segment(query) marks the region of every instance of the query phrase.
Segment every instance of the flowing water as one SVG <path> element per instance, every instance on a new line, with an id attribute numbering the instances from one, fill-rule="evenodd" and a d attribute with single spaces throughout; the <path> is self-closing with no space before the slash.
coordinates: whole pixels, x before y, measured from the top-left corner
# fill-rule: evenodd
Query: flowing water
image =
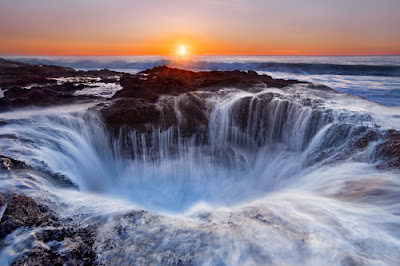
<path id="1" fill-rule="evenodd" d="M 101 222 L 94 247 L 99 254 L 98 262 L 109 264 L 171 264 L 175 263 L 212 265 L 307 264 L 315 265 L 338 264 L 397 265 L 400 261 L 400 178 L 398 170 L 380 170 L 375 167 L 384 159 L 373 153 L 382 140 L 373 141 L 364 149 L 358 149 L 356 144 L 359 138 L 370 131 L 382 132 L 388 129 L 400 130 L 400 108 L 395 106 L 385 106 L 354 96 L 307 85 L 296 85 L 283 89 L 258 87 L 248 91 L 227 88 L 214 92 L 197 92 L 191 94 L 207 107 L 208 124 L 187 137 L 179 125 L 165 129 L 155 128 L 150 132 L 143 132 L 123 127 L 116 135 L 108 130 L 94 104 L 77 105 L 19 110 L 0 114 L 0 145 L 1 153 L 25 162 L 40 171 L 1 172 L 0 191 L 22 191 L 40 202 L 53 202 L 55 208 L 64 217 L 71 217 L 78 226 Z M 37 229 L 18 230 L 6 238 L 8 245 L 0 252 L 0 262 L 9 263 L 27 248 L 37 244 L 32 236 Z M 160 110 L 172 110 L 180 120 L 189 119 L 182 110 L 188 95 L 162 96 L 157 105 Z M 79 190 L 61 187 L 48 176 L 47 172 L 60 174 L 79 186 Z M 388 77 L 398 80 L 398 73 Z M 394 98 L 390 105 L 397 105 Z"/>

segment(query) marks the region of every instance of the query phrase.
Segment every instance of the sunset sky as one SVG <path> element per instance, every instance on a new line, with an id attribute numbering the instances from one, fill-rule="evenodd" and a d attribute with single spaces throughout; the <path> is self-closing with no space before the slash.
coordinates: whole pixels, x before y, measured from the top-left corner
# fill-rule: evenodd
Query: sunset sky
<path id="1" fill-rule="evenodd" d="M 198 55 L 244 55 L 307 54 L 328 55 L 367 54 L 400 54 L 400 0 L 394 0 L 228 0 L 192 0 L 112 0 L 0 0 L 0 54 L 83 55 L 169 55 L 175 53 L 180 45 L 186 45 L 188 52 Z"/>

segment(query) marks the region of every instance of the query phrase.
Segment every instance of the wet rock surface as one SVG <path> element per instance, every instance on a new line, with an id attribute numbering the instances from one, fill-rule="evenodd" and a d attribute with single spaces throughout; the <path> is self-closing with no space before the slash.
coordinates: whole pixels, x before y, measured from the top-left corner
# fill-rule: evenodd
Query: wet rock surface
<path id="1" fill-rule="evenodd" d="M 4 214 L 0 221 L 0 239 L 3 239 L 17 229 L 22 227 L 28 230 L 36 228 L 36 230 L 33 234 L 36 244 L 30 249 L 24 252 L 19 258 L 15 259 L 12 265 L 93 265 L 96 258 L 96 254 L 92 249 L 95 237 L 96 227 L 92 225 L 86 228 L 72 227 L 65 224 L 52 209 L 52 207 L 38 204 L 30 197 L 23 195 L 0 195 L 0 208 L 6 207 Z M 0 243 L 1 247 L 5 243 Z"/>
<path id="2" fill-rule="evenodd" d="M 305 83 L 300 81 L 292 80 L 274 79 L 266 75 L 259 75 L 253 71 L 243 72 L 245 71 L 208 71 L 196 72 L 172 68 L 164 66 L 159 66 L 152 69 L 146 70 L 136 75 L 124 74 L 121 79 L 121 85 L 123 89 L 115 94 L 114 98 L 123 97 L 131 97 L 147 99 L 152 102 L 156 101 L 160 95 L 178 95 L 183 93 L 205 89 L 212 90 L 227 87 L 231 87 L 247 89 L 257 85 L 265 85 L 268 87 L 282 88 L 292 84 Z"/>
<path id="3" fill-rule="evenodd" d="M 74 189 L 78 189 L 78 186 L 74 183 L 66 176 L 59 173 L 54 173 L 49 170 L 44 168 L 40 169 L 34 168 L 21 161 L 5 155 L 0 155 L 0 169 L 9 171 L 16 170 L 30 170 L 31 172 L 42 173 L 44 178 L 58 186 L 68 188 Z"/>
<path id="4" fill-rule="evenodd" d="M 77 103 L 85 101 L 93 101 L 94 97 L 82 96 L 75 96 L 74 92 L 88 87 L 87 82 L 96 81 L 106 83 L 118 83 L 121 73 L 109 70 L 87 71 L 77 71 L 71 68 L 43 65 L 33 65 L 5 60 L 0 58 L 0 87 L 4 92 L 4 97 L 0 99 L 0 112 L 11 110 L 18 108 L 32 106 L 49 106 L 63 104 L 68 104 Z M 74 82 L 68 81 L 56 82 L 60 79 L 71 78 L 77 80 Z"/>
<path id="5" fill-rule="evenodd" d="M 103 108 L 100 111 L 107 124 L 114 132 L 118 132 L 120 128 L 124 126 L 142 131 L 149 131 L 153 129 L 159 129 L 163 130 L 172 126 L 176 126 L 179 121 L 183 136 L 191 136 L 200 128 L 206 129 L 208 124 L 208 108 L 203 101 L 190 92 L 200 91 L 215 91 L 223 88 L 232 87 L 246 90 L 258 86 L 263 86 L 281 88 L 302 82 L 293 80 L 273 79 L 269 76 L 265 75 L 259 75 L 253 71 L 222 71 L 196 72 L 171 68 L 164 66 L 160 66 L 139 73 L 135 75 L 125 74 L 121 77 L 120 83 L 123 88 L 114 95 L 114 101 Z M 184 97 L 177 103 L 180 114 L 174 114 L 175 106 L 169 105 L 161 105 L 158 101 L 160 97 L 167 95 Z"/>
<path id="6" fill-rule="evenodd" d="M 46 229 L 36 234 L 35 237 L 40 244 L 47 248 L 40 247 L 34 248 L 15 260 L 11 265 L 92 265 L 95 263 L 96 255 L 92 248 L 94 242 L 93 238 L 93 234 L 90 230 L 84 229 L 77 229 L 63 227 L 55 229 Z"/>
<path id="7" fill-rule="evenodd" d="M 71 68 L 60 67 L 56 66 L 38 65 L 34 65 L 28 64 L 5 60 L 0 58 L 0 87 L 5 88 L 13 86 L 23 86 L 31 84 L 46 84 L 49 78 L 67 75 L 77 74 L 75 70 Z"/>
<path id="8" fill-rule="evenodd" d="M 103 107 L 100 111 L 108 127 L 113 128 L 117 134 L 119 129 L 124 126 L 130 127 L 142 131 L 151 131 L 156 124 L 157 126 L 160 118 L 160 111 L 157 106 L 147 100 L 141 99 L 129 98 L 118 100 L 107 106 Z"/>
<path id="9" fill-rule="evenodd" d="M 23 162 L 10 157 L 4 155 L 0 155 L 0 169 L 10 170 L 15 169 L 31 169 L 30 167 Z"/>
<path id="10" fill-rule="evenodd" d="M 0 238 L 3 238 L 15 230 L 20 227 L 27 227 L 38 226 L 44 224 L 48 222 L 48 215 L 44 213 L 40 210 L 39 205 L 31 198 L 27 196 L 21 195 L 16 195 L 12 197 L 9 203 L 8 203 L 1 220 L 0 229 Z"/>
<path id="11" fill-rule="evenodd" d="M 105 69 L 101 70 L 83 71 L 77 71 L 72 68 L 49 65 L 35 65 L 11 61 L 0 58 L 0 87 L 4 89 L 14 86 L 24 86 L 32 84 L 46 84 L 55 82 L 54 78 L 65 77 L 96 77 L 100 78 L 106 82 L 117 82 L 115 75 L 120 75 L 121 73 Z"/>
<path id="12" fill-rule="evenodd" d="M 15 266 L 24 265 L 33 265 L 37 266 L 44 265 L 64 265 L 64 262 L 54 250 L 47 250 L 43 248 L 36 248 L 31 250 L 28 254 L 21 257 L 14 261 L 11 265 Z"/>
<path id="13" fill-rule="evenodd" d="M 207 245 L 213 241 L 217 244 L 215 225 L 204 224 L 199 229 L 182 224 L 173 229 L 162 216 L 144 211 L 136 211 L 116 217 L 112 223 L 84 227 L 74 224 L 74 215 L 63 220 L 56 215 L 54 207 L 40 204 L 28 196 L 20 195 L 0 195 L 0 209 L 3 213 L 0 218 L 0 248 L 5 238 L 20 228 L 27 234 L 32 234 L 35 244 L 22 252 L 12 265 L 64 265 L 123 264 L 128 261 L 140 264 L 152 263 L 166 265 L 190 265 L 202 260 L 211 248 Z M 106 125 L 113 133 L 112 137 L 139 132 L 137 149 L 159 149 L 156 142 L 146 141 L 154 136 L 159 137 L 155 132 L 168 130 L 171 143 L 195 137 L 194 145 L 209 145 L 210 107 L 199 92 L 215 93 L 221 88 L 230 87 L 246 91 L 255 86 L 280 88 L 299 83 L 295 81 L 277 80 L 253 72 L 229 71 L 194 72 L 161 67 L 157 67 L 135 75 L 125 74 L 120 81 L 124 89 L 116 94 L 112 100 L 101 104 L 91 110 L 100 113 Z M 324 109 L 313 99 L 290 96 L 286 98 L 274 92 L 269 92 L 257 97 L 247 96 L 236 102 L 225 117 L 237 131 L 227 137 L 228 141 L 237 141 L 238 146 L 245 148 L 254 143 L 254 150 L 270 142 L 287 145 L 288 151 L 301 153 L 312 140 L 320 128 L 333 122 L 334 118 L 330 112 Z M 327 131 L 318 149 L 311 153 L 307 162 L 311 166 L 321 163 L 332 164 L 345 161 L 370 148 L 381 162 L 378 167 L 385 169 L 400 169 L 400 132 L 393 130 L 381 130 L 377 128 L 361 126 L 353 121 L 361 117 L 357 117 L 339 120 Z M 85 85 L 67 82 L 26 89 L 14 86 L 6 89 L 4 101 L 9 109 L 31 105 L 45 106 L 49 104 L 75 102 L 81 99 L 71 94 L 75 91 L 85 89 Z M 0 154 L 0 168 L 4 171 L 38 171 L 53 178 L 57 187 L 77 187 L 67 177 L 44 169 L 33 169 L 23 162 Z M 231 149 L 222 149 L 217 145 L 215 151 L 205 149 L 211 156 L 213 164 L 231 169 L 247 165 L 244 157 Z M 301 136 L 304 140 L 302 146 L 290 142 L 295 138 L 283 137 L 292 128 L 295 134 L 299 127 L 293 126 L 300 117 L 295 115 L 305 110 L 310 112 L 305 129 Z M 268 218 L 269 209 L 264 216 L 259 213 L 250 216 L 252 221 L 268 228 L 274 225 L 273 219 Z M 350 184 L 354 189 L 350 196 L 366 195 L 379 196 L 387 191 L 380 190 L 360 191 L 360 184 Z M 260 255 L 254 264 L 272 263 L 272 259 L 261 256 L 263 248 L 250 245 L 249 250 Z M 223 226 L 224 230 L 236 229 L 244 222 L 239 218 Z M 310 85 L 310 89 L 329 93 L 330 87 Z M 114 73 L 103 71 L 96 74 L 105 78 Z M 177 238 L 184 239 L 185 248 L 173 241 Z M 346 264 L 359 263 L 350 258 L 342 261 Z M 301 245 L 305 242 L 304 234 L 298 234 Z M 124 146 L 133 147 L 132 143 L 124 142 Z M 223 262 L 215 260 L 212 264 L 218 264 Z M 237 140 L 245 134 L 246 139 Z M 116 82 L 111 78 L 106 82 Z M 361 121 L 371 121 L 362 117 Z M 221 239 L 229 235 L 221 234 Z M 169 146 L 168 152 L 173 153 Z"/>
<path id="14" fill-rule="evenodd" d="M 1 207 L 5 205 L 5 201 L 4 196 L 0 194 L 0 207 Z"/>
<path id="15" fill-rule="evenodd" d="M 385 161 L 378 166 L 379 168 L 384 169 L 391 168 L 395 168 L 400 170 L 400 132 L 395 130 L 388 130 L 385 135 L 385 139 L 382 143 L 377 146 L 376 151 L 377 153 L 385 159 Z"/>

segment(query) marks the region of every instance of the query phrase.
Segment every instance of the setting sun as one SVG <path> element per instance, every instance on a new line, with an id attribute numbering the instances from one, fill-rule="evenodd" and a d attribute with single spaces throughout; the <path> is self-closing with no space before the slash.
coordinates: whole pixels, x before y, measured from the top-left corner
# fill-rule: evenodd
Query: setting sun
<path id="1" fill-rule="evenodd" d="M 179 56 L 184 57 L 187 55 L 187 49 L 185 45 L 180 45 L 179 47 L 178 54 Z"/>

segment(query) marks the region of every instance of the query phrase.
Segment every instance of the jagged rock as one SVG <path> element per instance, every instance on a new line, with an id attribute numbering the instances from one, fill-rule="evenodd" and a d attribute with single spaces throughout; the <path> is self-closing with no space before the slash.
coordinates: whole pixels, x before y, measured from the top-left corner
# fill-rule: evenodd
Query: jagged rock
<path id="1" fill-rule="evenodd" d="M 45 230 L 36 235 L 36 239 L 44 243 L 52 243 L 52 245 L 57 252 L 57 256 L 67 265 L 92 265 L 96 258 L 96 254 L 92 249 L 94 242 L 94 230 L 86 228 L 80 228 L 78 229 L 61 227 L 63 228 L 51 229 Z"/>
<path id="2" fill-rule="evenodd" d="M 231 87 L 247 89 L 259 84 L 264 84 L 270 87 L 282 88 L 291 84 L 302 83 L 298 81 L 292 80 L 274 79 L 266 75 L 259 75 L 253 71 L 246 72 L 242 71 L 208 71 L 196 72 L 171 68 L 164 66 L 160 66 L 141 72 L 136 75 L 124 74 L 121 79 L 120 83 L 123 89 L 115 94 L 114 98 L 123 97 L 132 97 L 146 99 L 152 102 L 156 101 L 160 95 L 166 94 L 171 95 L 178 95 L 184 93 L 201 89 L 213 89 L 227 87 Z"/>
<path id="3" fill-rule="evenodd" d="M 380 166 L 379 164 L 379 168 L 383 169 L 388 168 L 395 168 L 400 169 L 400 132 L 395 130 L 388 130 L 385 135 L 386 140 L 384 142 L 377 146 L 376 151 L 378 155 L 382 156 L 385 160 Z"/>
<path id="4" fill-rule="evenodd" d="M 92 225 L 86 228 L 80 228 L 66 227 L 63 223 L 58 220 L 58 216 L 47 206 L 43 205 L 37 205 L 35 201 L 29 197 L 21 195 L 17 195 L 12 197 L 3 216 L 0 226 L 0 239 L 4 237 L 16 229 L 23 226 L 42 226 L 41 230 L 38 230 L 34 235 L 37 241 L 42 243 L 41 247 L 31 249 L 15 260 L 12 265 L 93 265 L 96 258 L 96 254 L 92 249 L 94 243 L 96 227 Z M 51 224 L 53 227 L 42 227 Z M 49 221 L 49 217 L 56 220 Z M 50 247 L 49 249 L 42 247 Z"/>
<path id="5" fill-rule="evenodd" d="M 105 82 L 118 82 L 121 73 L 109 70 L 89 71 L 75 71 L 75 69 L 56 66 L 38 65 L 33 65 L 16 62 L 8 61 L 0 58 L 0 87 L 4 92 L 4 98 L 0 98 L 0 111 L 8 111 L 17 108 L 32 106 L 50 106 L 54 105 L 76 103 L 84 101 L 92 101 L 94 97 L 84 96 L 78 96 L 74 95 L 75 91 L 83 89 L 88 86 L 77 82 L 73 83 L 69 82 L 65 82 L 61 84 L 53 84 L 57 81 L 53 78 L 76 77 L 85 77 L 96 78 Z M 35 85 L 29 89 L 22 88 L 22 86 Z"/>
<path id="6" fill-rule="evenodd" d="M 30 169 L 30 167 L 23 162 L 17 160 L 4 155 L 0 155 L 0 168 L 8 170 L 17 169 Z"/>
<path id="7" fill-rule="evenodd" d="M 107 126 L 112 129 L 118 134 L 120 128 L 124 126 L 136 129 L 142 131 L 149 131 L 153 129 L 153 126 L 157 124 L 160 118 L 160 112 L 155 105 L 150 102 L 146 100 L 140 99 L 129 98 L 119 100 L 101 109 L 101 113 L 105 121 Z"/>
<path id="8" fill-rule="evenodd" d="M 365 149 L 370 143 L 371 142 L 377 140 L 378 136 L 377 132 L 375 131 L 369 131 L 365 134 L 359 139 L 357 141 L 355 144 L 359 149 Z"/>
<path id="9" fill-rule="evenodd" d="M 31 84 L 46 84 L 49 77 L 57 77 L 59 76 L 75 74 L 75 69 L 56 66 L 38 65 L 34 65 L 16 62 L 0 59 L 0 87 L 21 86 L 25 86 Z"/>
<path id="10" fill-rule="evenodd" d="M 200 100 L 191 94 L 186 94 L 184 99 L 179 102 L 179 108 L 181 116 L 180 126 L 181 132 L 183 137 L 187 136 L 189 137 L 196 133 L 200 128 L 207 129 L 208 127 L 208 119 L 207 108 L 204 102 Z"/>
<path id="11" fill-rule="evenodd" d="M 75 69 L 66 67 L 47 65 L 35 65 L 11 61 L 0 58 L 0 87 L 5 88 L 16 86 L 26 86 L 32 84 L 47 84 L 55 81 L 51 78 L 64 77 L 98 77 L 105 80 L 116 82 L 118 80 L 114 77 L 122 74 L 116 71 L 106 70 L 76 71 Z"/>
<path id="12" fill-rule="evenodd" d="M 61 104 L 84 99 L 89 97 L 78 96 L 73 96 L 74 91 L 80 90 L 88 86 L 81 84 L 76 85 L 69 82 L 67 82 L 60 85 L 43 86 L 39 87 L 40 86 L 33 87 L 29 89 L 25 89 L 20 87 L 13 87 L 9 88 L 4 91 L 4 98 L 0 98 L 0 104 L 1 106 L 0 111 L 10 109 L 28 106 L 32 105 L 39 106 L 48 106 L 56 104 Z"/>
<path id="13" fill-rule="evenodd" d="M 60 256 L 58 253 L 51 249 L 49 250 L 40 247 L 30 250 L 29 253 L 15 260 L 11 265 L 14 266 L 30 265 L 31 266 L 54 265 L 60 265 L 60 266 L 64 265 L 64 261 Z"/>
<path id="14" fill-rule="evenodd" d="M 4 206 L 5 204 L 5 200 L 3 196 L 3 195 L 0 194 L 0 207 Z"/>
<path id="15" fill-rule="evenodd" d="M 48 215 L 42 212 L 39 207 L 37 203 L 31 198 L 27 196 L 21 195 L 15 195 L 8 204 L 6 209 L 1 220 L 0 227 L 0 238 L 3 238 L 18 228 L 24 226 L 28 227 L 40 225 L 48 221 Z"/>
<path id="16" fill-rule="evenodd" d="M 258 84 L 263 84 L 274 87 L 281 88 L 291 84 L 298 83 L 298 81 L 274 79 L 266 75 L 259 75 L 253 71 L 246 72 L 240 71 L 220 71 L 196 72 L 171 68 L 163 66 L 147 70 L 136 75 L 124 74 L 119 81 L 123 89 L 117 92 L 113 98 L 117 100 L 102 108 L 101 113 L 107 125 L 115 132 L 119 132 L 119 129 L 124 126 L 142 131 L 150 131 L 154 129 L 165 129 L 178 124 L 176 115 L 171 115 L 172 112 L 166 112 L 161 109 L 173 109 L 175 108 L 164 104 L 162 106 L 155 104 L 161 95 L 180 95 L 185 94 L 184 100 L 179 101 L 178 106 L 180 113 L 179 127 L 183 136 L 191 136 L 200 129 L 204 131 L 208 125 L 208 109 L 205 103 L 189 93 L 198 90 L 213 90 L 225 87 L 231 87 L 249 89 Z"/>
<path id="17" fill-rule="evenodd" d="M 51 249 L 35 248 L 31 250 L 26 254 L 15 260 L 12 265 L 89 265 L 93 265 L 96 258 L 96 255 L 92 248 L 94 241 L 94 234 L 92 230 L 67 228 L 61 227 L 63 228 L 48 229 L 38 233 L 36 236 L 36 240 L 47 244 L 51 246 Z"/>

